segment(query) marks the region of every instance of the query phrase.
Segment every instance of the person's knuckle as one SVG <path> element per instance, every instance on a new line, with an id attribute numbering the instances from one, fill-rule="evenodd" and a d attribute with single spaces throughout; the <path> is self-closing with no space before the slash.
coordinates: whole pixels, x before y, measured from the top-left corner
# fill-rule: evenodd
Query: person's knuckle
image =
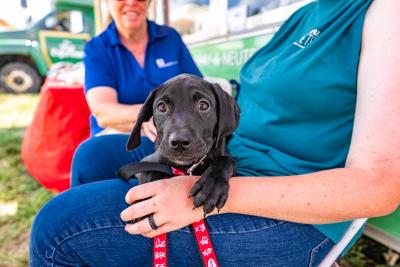
<path id="1" fill-rule="evenodd" d="M 149 230 L 147 225 L 143 224 L 139 224 L 141 225 L 138 225 L 138 231 L 144 233 L 148 231 Z"/>
<path id="2" fill-rule="evenodd" d="M 135 218 L 138 211 L 138 209 L 136 205 L 134 205 L 130 206 L 127 210 L 128 212 L 128 216 L 133 217 L 131 218 Z"/>

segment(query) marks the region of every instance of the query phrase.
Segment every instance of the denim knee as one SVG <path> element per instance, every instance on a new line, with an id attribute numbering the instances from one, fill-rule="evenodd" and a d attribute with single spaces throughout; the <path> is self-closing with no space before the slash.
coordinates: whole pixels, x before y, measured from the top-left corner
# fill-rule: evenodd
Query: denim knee
<path id="1" fill-rule="evenodd" d="M 91 138 L 85 141 L 78 146 L 73 157 L 71 172 L 71 187 L 91 182 L 109 179 L 116 178 L 115 172 L 120 167 L 118 162 L 120 158 L 125 152 L 125 144 L 127 139 L 127 135 L 110 136 L 103 136 Z"/>
<path id="2" fill-rule="evenodd" d="M 83 142 L 79 145 L 75 151 L 72 161 L 71 172 L 71 187 L 85 183 L 84 180 L 88 175 L 90 176 L 92 175 L 87 173 L 87 171 L 96 168 L 96 159 L 99 159 L 94 155 L 99 154 L 97 140 L 96 138 L 92 138 Z"/>
<path id="3" fill-rule="evenodd" d="M 147 137 L 142 137 L 140 147 L 131 152 L 126 150 L 126 144 L 128 139 L 128 135 L 122 134 L 116 134 L 114 135 L 108 135 L 91 138 L 80 144 L 75 152 L 72 163 L 71 178 L 71 186 L 81 185 L 86 183 L 117 178 L 116 173 L 120 167 L 127 163 L 138 162 L 146 156 L 154 152 L 154 145 Z"/>
<path id="4" fill-rule="evenodd" d="M 55 259 L 59 262 L 66 262 L 70 263 L 78 259 L 72 257 L 74 254 L 72 249 L 68 248 L 72 252 L 68 253 L 64 253 L 67 248 L 69 242 L 74 239 L 76 241 L 79 235 L 86 232 L 106 228 L 117 228 L 123 231 L 124 223 L 120 218 L 120 212 L 127 207 L 124 197 L 126 193 L 134 184 L 119 180 L 111 180 L 102 182 L 84 185 L 70 189 L 56 196 L 40 209 L 33 222 L 31 230 L 30 243 L 30 266 L 52 266 Z M 76 266 L 70 264 L 62 265 L 63 266 Z"/>
<path id="5" fill-rule="evenodd" d="M 39 266 L 51 266 L 51 257 L 56 246 L 56 244 L 53 239 L 56 234 L 54 226 L 58 222 L 54 221 L 56 212 L 55 207 L 49 204 L 52 200 L 47 204 L 39 211 L 34 220 L 32 224 L 30 238 L 29 258 L 30 264 L 28 265 L 32 267 Z"/>

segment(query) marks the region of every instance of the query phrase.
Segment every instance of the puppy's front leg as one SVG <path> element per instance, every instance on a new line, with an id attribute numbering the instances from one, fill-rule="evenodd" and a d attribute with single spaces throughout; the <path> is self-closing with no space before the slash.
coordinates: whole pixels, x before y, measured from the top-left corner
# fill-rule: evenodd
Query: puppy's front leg
<path id="1" fill-rule="evenodd" d="M 145 172 L 138 173 L 136 176 L 139 182 L 139 184 L 142 184 L 162 179 L 166 178 L 167 175 L 164 173 L 156 171 L 143 171 Z M 166 162 L 164 158 L 163 158 L 158 150 L 157 149 L 154 153 L 144 158 L 141 162 L 162 163 Z"/>
<path id="2" fill-rule="evenodd" d="M 123 179 L 128 180 L 131 178 L 136 177 L 141 185 L 142 184 L 166 178 L 167 174 L 162 172 L 154 171 L 143 171 L 137 174 L 137 169 L 133 170 L 132 164 L 126 164 L 118 171 L 117 175 Z M 159 153 L 160 152 L 156 152 L 144 158 L 141 162 L 158 163 L 162 163 L 164 160 Z M 127 223 L 135 223 L 145 219 L 148 215 L 142 217 L 134 219 Z M 133 204 L 149 199 L 151 197 L 135 201 Z"/>
<path id="3" fill-rule="evenodd" d="M 196 182 L 191 191 L 190 196 L 194 196 L 194 207 L 196 208 L 203 205 L 204 216 L 213 211 L 216 207 L 219 211 L 223 207 L 228 197 L 229 188 L 229 184 L 228 180 L 235 174 L 236 170 L 236 166 L 235 162 L 233 158 L 229 156 L 221 156 L 214 159 L 210 165 L 202 175 L 200 179 Z"/>
<path id="4" fill-rule="evenodd" d="M 149 169 L 148 165 L 145 167 L 141 166 L 141 170 L 139 171 L 137 165 L 133 164 L 128 164 L 121 167 L 117 173 L 117 177 L 118 176 L 128 181 L 131 178 L 137 178 L 140 184 L 142 184 L 158 180 L 165 178 L 169 174 L 159 171 L 152 171 L 154 169 L 150 167 L 151 171 L 144 171 L 145 169 Z M 166 162 L 157 150 L 156 152 L 144 158 L 141 162 L 154 163 L 161 163 Z"/>

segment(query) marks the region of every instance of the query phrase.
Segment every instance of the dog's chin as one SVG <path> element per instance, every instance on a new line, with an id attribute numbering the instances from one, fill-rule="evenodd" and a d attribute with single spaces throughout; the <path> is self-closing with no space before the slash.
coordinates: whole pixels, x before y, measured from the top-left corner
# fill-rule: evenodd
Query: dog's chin
<path id="1" fill-rule="evenodd" d="M 172 156 L 166 157 L 170 162 L 178 166 L 190 166 L 197 162 L 201 160 L 202 157 L 195 156 L 191 157 L 186 155 L 187 156 Z"/>
<path id="2" fill-rule="evenodd" d="M 197 149 L 193 149 L 180 152 L 174 150 L 162 145 L 158 148 L 161 153 L 162 157 L 163 157 L 173 164 L 177 166 L 180 166 L 185 167 L 190 166 L 202 159 L 202 157 L 208 153 L 209 149 L 207 146 L 202 146 L 201 148 Z"/>
<path id="3" fill-rule="evenodd" d="M 193 164 L 199 160 L 201 160 L 197 157 L 186 156 L 180 155 L 182 156 L 173 156 L 167 157 L 170 162 L 179 166 L 188 166 Z"/>
<path id="4" fill-rule="evenodd" d="M 186 166 L 190 165 L 195 161 L 188 160 L 184 160 L 176 159 L 174 160 L 169 160 L 174 164 L 180 166 Z"/>

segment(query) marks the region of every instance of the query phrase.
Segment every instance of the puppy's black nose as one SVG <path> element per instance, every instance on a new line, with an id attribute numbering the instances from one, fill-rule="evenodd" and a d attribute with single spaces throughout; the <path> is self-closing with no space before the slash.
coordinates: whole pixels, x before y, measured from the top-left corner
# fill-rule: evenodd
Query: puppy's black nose
<path id="1" fill-rule="evenodd" d="M 187 149 L 192 145 L 191 138 L 190 138 L 186 136 L 174 133 L 170 135 L 169 140 L 169 146 L 175 150 L 182 151 Z"/>

